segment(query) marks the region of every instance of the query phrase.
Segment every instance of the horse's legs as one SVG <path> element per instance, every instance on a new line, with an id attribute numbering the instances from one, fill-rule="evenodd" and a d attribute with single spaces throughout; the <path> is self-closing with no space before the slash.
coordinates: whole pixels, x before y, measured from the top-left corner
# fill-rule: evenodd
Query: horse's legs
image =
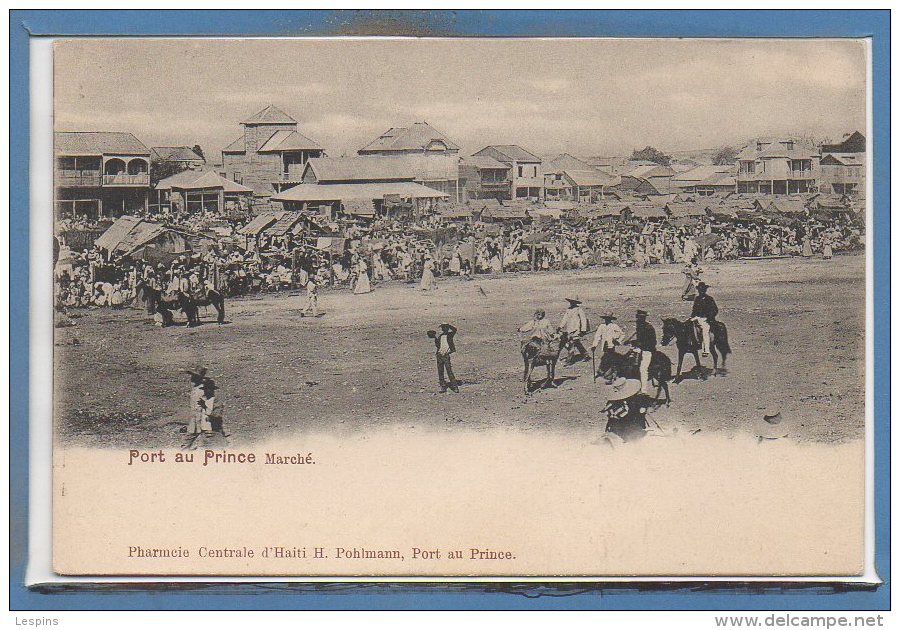
<path id="1" fill-rule="evenodd" d="M 718 375 L 718 355 L 714 347 L 711 343 L 710 350 L 714 365 L 714 375 Z"/>
<path id="2" fill-rule="evenodd" d="M 698 349 L 693 349 L 692 354 L 695 359 L 695 366 L 698 371 L 702 373 L 702 365 L 699 356 Z"/>
<path id="3" fill-rule="evenodd" d="M 524 391 L 527 396 L 530 392 L 529 391 L 530 378 L 532 369 L 532 365 L 531 360 L 526 358 L 525 360 L 524 379 L 523 377 L 524 385 Z"/>
<path id="4" fill-rule="evenodd" d="M 214 305 L 218 313 L 218 317 L 217 321 L 220 325 L 225 322 L 225 301 L 223 296 L 216 301 Z"/>
<path id="5" fill-rule="evenodd" d="M 678 364 L 676 374 L 676 382 L 680 382 L 682 379 L 682 372 L 683 362 L 685 354 L 682 350 L 679 349 L 678 356 Z"/>
<path id="6" fill-rule="evenodd" d="M 663 387 L 666 395 L 666 405 L 669 406 L 671 399 L 668 384 L 668 382 L 664 380 L 662 381 L 661 382 Z"/>

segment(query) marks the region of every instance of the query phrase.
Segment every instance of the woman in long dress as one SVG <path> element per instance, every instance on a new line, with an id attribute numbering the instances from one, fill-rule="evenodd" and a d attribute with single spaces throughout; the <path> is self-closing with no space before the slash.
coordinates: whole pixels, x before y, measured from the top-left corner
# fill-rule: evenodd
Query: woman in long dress
<path id="1" fill-rule="evenodd" d="M 830 236 L 827 235 L 823 237 L 823 251 L 822 255 L 823 259 L 828 260 L 833 257 L 833 251 Z"/>
<path id="2" fill-rule="evenodd" d="M 812 257 L 812 250 L 810 237 L 807 233 L 803 238 L 802 245 L 802 256 L 807 258 Z"/>
<path id="3" fill-rule="evenodd" d="M 434 261 L 430 255 L 426 255 L 423 265 L 423 270 L 420 285 L 420 290 L 428 290 L 437 288 L 437 286 L 434 275 L 434 271 L 435 265 Z"/>
<path id="4" fill-rule="evenodd" d="M 356 273 L 357 277 L 353 292 L 356 294 L 364 294 L 372 291 L 368 271 L 368 266 L 363 258 L 360 258 L 356 267 Z"/>

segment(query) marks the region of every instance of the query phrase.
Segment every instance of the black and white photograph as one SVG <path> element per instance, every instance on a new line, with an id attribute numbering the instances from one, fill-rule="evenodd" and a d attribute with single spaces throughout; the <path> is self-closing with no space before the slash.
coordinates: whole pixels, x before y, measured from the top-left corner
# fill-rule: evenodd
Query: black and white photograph
<path id="1" fill-rule="evenodd" d="M 61 574 L 411 575 L 861 575 L 864 571 L 869 119 L 867 100 L 868 47 L 864 40 L 795 39 L 61 38 L 53 44 L 53 320 L 54 563 Z"/>

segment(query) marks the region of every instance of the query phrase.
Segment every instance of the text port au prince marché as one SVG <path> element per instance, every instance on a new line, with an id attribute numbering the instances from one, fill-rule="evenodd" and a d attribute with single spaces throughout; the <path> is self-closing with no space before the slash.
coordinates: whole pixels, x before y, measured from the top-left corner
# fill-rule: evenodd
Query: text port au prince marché
<path id="1" fill-rule="evenodd" d="M 254 464 L 258 462 L 263 464 L 278 465 L 312 465 L 316 463 L 312 453 L 276 453 L 266 452 L 259 458 L 255 452 L 243 452 L 215 451 L 207 448 L 200 454 L 192 452 L 185 452 L 167 453 L 162 450 L 152 451 L 142 451 L 134 448 L 128 451 L 128 465 L 159 463 L 199 463 L 203 466 L 222 464 Z"/>

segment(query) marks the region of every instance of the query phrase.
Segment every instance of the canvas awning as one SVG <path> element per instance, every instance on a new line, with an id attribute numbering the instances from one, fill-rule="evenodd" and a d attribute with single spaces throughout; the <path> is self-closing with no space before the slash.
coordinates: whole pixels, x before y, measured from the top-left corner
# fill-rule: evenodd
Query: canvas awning
<path id="1" fill-rule="evenodd" d="M 437 199 L 448 198 L 449 195 L 423 185 L 410 182 L 387 182 L 383 183 L 333 184 L 300 184 L 284 191 L 272 197 L 272 201 L 289 202 L 344 202 L 358 200 L 383 200 L 386 196 L 394 195 L 404 199 Z"/>

